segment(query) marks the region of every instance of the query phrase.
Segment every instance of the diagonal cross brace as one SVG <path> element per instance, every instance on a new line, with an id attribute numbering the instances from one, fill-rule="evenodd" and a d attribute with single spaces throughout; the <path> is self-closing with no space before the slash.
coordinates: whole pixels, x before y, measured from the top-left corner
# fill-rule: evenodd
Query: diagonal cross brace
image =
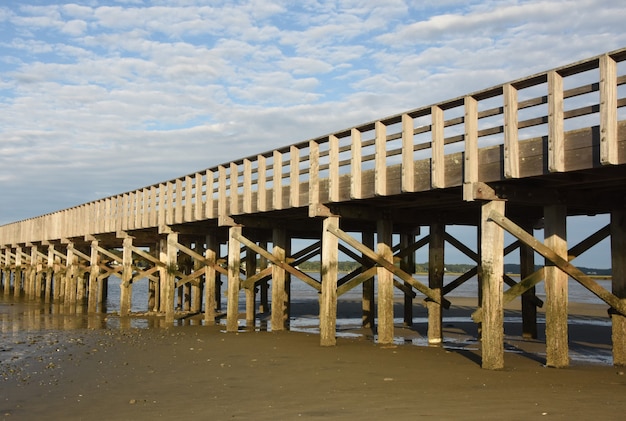
<path id="1" fill-rule="evenodd" d="M 440 303 L 445 309 L 449 308 L 451 303 L 443 297 L 439 298 L 435 291 L 416 280 L 409 274 L 397 267 L 392 263 L 382 258 L 376 253 L 367 247 L 363 245 L 339 228 L 329 227 L 328 231 L 360 252 L 382 267 L 409 284 L 435 302 Z"/>
<path id="2" fill-rule="evenodd" d="M 578 282 L 621 314 L 626 316 L 626 300 L 620 299 L 605 289 L 591 278 L 557 254 L 513 222 L 498 212 L 492 211 L 489 215 L 489 219 L 530 247 Z"/>

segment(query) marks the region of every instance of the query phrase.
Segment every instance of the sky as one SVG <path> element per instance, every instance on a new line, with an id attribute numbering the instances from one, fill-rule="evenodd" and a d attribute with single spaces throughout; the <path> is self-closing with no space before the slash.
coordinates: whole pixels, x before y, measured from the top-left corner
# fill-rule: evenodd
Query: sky
<path id="1" fill-rule="evenodd" d="M 613 0 L 515 1 L 423 0 L 276 0 L 114 0 L 92 1 L 3 0 L 0 7 L 0 225 L 32 217 L 167 180 L 224 163 L 465 94 L 626 46 L 626 7 Z M 593 267 L 611 266 L 606 246 L 580 261 Z M 607 217 L 591 223 L 575 224 L 568 239 L 575 241 L 591 226 L 607 224 Z"/>

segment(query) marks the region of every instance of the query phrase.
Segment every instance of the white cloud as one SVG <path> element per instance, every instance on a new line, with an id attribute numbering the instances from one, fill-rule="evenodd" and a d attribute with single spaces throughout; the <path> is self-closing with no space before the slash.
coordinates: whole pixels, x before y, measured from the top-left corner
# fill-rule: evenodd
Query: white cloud
<path id="1" fill-rule="evenodd" d="M 391 114 L 454 97 L 626 45 L 626 8 L 609 0 L 432 1 L 398 0 L 271 1 L 267 0 L 230 1 L 200 0 L 111 1 L 64 3 L 28 0 L 0 8 L 0 91 L 0 183 L 5 199 L 0 206 L 0 224 L 98 198 L 94 192 L 116 193 L 345 128 Z"/>

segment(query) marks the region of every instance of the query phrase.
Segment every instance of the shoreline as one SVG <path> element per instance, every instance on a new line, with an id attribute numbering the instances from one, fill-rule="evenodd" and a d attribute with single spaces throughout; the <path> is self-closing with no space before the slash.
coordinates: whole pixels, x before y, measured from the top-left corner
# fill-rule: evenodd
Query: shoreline
<path id="1" fill-rule="evenodd" d="M 317 303 L 313 301 L 292 303 L 291 331 L 263 331 L 258 320 L 253 331 L 242 326 L 240 333 L 225 333 L 223 325 L 205 326 L 188 321 L 175 326 L 147 328 L 123 326 L 115 316 L 107 315 L 108 327 L 76 323 L 76 319 L 90 319 L 86 314 L 38 314 L 34 311 L 23 315 L 25 324 L 39 322 L 39 329 L 24 330 L 17 321 L 16 306 L 3 307 L 0 376 L 1 389 L 0 412 L 4 419 L 106 419 L 110 420 L 191 417 L 195 419 L 351 419 L 376 420 L 386 416 L 404 420 L 426 415 L 439 419 L 531 419 L 548 415 L 564 418 L 587 416 L 618 420 L 626 405 L 621 395 L 626 382 L 624 371 L 609 364 L 573 358 L 578 354 L 610 355 L 610 325 L 605 306 L 592 304 L 571 304 L 570 344 L 573 363 L 568 369 L 545 368 L 545 339 L 542 332 L 537 340 L 521 340 L 516 302 L 509 303 L 505 311 L 505 370 L 491 371 L 480 369 L 480 343 L 476 338 L 477 328 L 468 316 L 475 308 L 475 299 L 451 297 L 452 308 L 444 313 L 444 346 L 423 346 L 427 325 L 422 322 L 427 310 L 417 303 L 414 309 L 414 326 L 406 327 L 396 322 L 396 341 L 391 345 L 376 344 L 372 331 L 360 328 L 359 302 L 340 299 L 336 347 L 320 347 L 317 333 Z"/>

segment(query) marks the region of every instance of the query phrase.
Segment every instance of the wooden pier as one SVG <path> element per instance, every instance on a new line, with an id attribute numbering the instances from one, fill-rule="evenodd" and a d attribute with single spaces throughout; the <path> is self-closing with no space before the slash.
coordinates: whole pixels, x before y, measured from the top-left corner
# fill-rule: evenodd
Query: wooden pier
<path id="1" fill-rule="evenodd" d="M 247 326 L 254 326 L 258 311 L 271 312 L 271 330 L 288 329 L 291 282 L 301 281 L 319 293 L 320 345 L 328 346 L 336 343 L 337 297 L 352 289 L 362 288 L 363 326 L 376 326 L 379 344 L 394 341 L 394 290 L 400 289 L 405 297 L 405 322 L 411 324 L 413 299 L 426 299 L 429 343 L 442 342 L 442 316 L 450 304 L 445 295 L 476 275 L 479 280 L 479 307 L 472 317 L 481 325 L 482 367 L 495 370 L 504 366 L 503 304 L 521 296 L 524 337 L 537 337 L 536 309 L 543 304 L 533 291 L 538 282 L 545 282 L 547 366 L 568 366 L 567 281 L 570 276 L 606 303 L 612 315 L 614 365 L 626 364 L 626 48 L 484 90 L 210 168 L 153 185 L 0 227 L 1 293 L 73 307 L 87 305 L 87 312 L 101 312 L 109 276 L 120 278 L 120 316 L 130 315 L 132 283 L 147 279 L 149 289 L 148 311 L 163 315 L 168 324 L 181 314 L 202 314 L 204 323 L 212 324 L 225 312 L 227 331 L 240 329 L 239 301 L 245 300 Z M 612 291 L 605 290 L 571 263 L 578 255 L 609 236 L 611 241 Z M 567 216 L 610 214 L 610 224 L 575 246 L 566 242 Z M 444 243 L 451 244 L 477 263 L 475 268 L 444 285 Z M 445 231 L 451 225 L 477 226 L 478 250 L 473 250 Z M 520 252 L 521 282 L 514 282 L 503 271 L 505 253 Z M 428 283 L 415 279 L 415 250 L 428 247 Z M 298 269 L 300 263 L 321 259 L 321 282 Z M 340 256 L 348 256 L 361 266 L 347 275 L 338 271 Z M 546 266 L 535 272 L 535 252 L 544 257 Z M 543 227 L 545 240 L 535 239 L 533 227 Z M 504 232 L 518 240 L 505 248 Z M 221 279 L 226 279 L 226 303 L 222 303 Z M 297 239 L 307 239 L 306 247 L 296 251 Z M 419 236 L 421 227 L 428 227 L 428 234 Z"/>

